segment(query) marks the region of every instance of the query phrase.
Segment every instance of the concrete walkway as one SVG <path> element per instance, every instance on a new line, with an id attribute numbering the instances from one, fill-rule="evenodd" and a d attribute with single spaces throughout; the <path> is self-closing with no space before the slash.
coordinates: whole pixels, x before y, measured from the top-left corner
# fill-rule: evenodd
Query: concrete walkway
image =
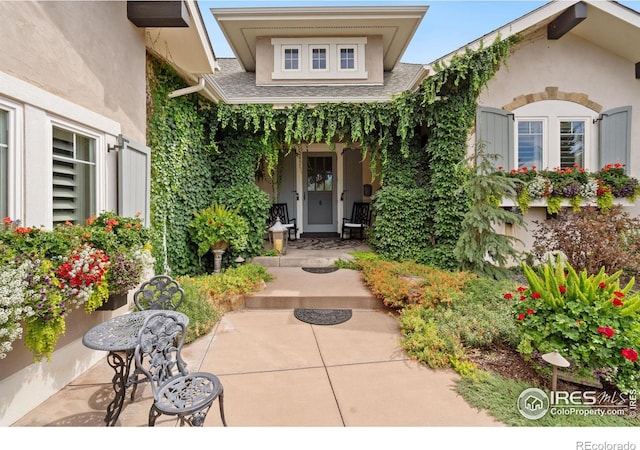
<path id="1" fill-rule="evenodd" d="M 408 358 L 399 344 L 400 332 L 396 319 L 383 309 L 354 309 L 352 319 L 337 325 L 311 325 L 294 318 L 293 309 L 244 309 L 227 313 L 209 334 L 186 346 L 183 353 L 190 369 L 209 371 L 219 376 L 225 389 L 224 403 L 228 425 L 232 427 L 339 427 L 444 426 L 467 427 L 502 425 L 485 413 L 470 407 L 453 389 L 457 376 L 452 370 L 432 370 Z M 111 378 L 113 373 L 105 358 L 55 395 L 17 422 L 13 426 L 102 426 L 104 415 L 112 393 Z M 128 397 L 117 425 L 124 427 L 146 427 L 151 396 L 149 385 L 141 384 L 133 403 Z M 217 401 L 207 417 L 205 426 L 221 427 Z M 176 426 L 175 419 L 161 417 L 155 426 Z M 324 278 L 330 274 L 314 275 Z"/>

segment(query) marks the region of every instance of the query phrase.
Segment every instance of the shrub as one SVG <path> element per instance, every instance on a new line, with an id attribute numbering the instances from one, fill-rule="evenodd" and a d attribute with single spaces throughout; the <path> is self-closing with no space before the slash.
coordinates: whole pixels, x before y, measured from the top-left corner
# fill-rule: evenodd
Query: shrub
<path id="1" fill-rule="evenodd" d="M 640 294 L 631 291 L 633 280 L 621 288 L 619 279 L 621 271 L 608 276 L 602 268 L 596 275 L 588 275 L 587 271 L 576 272 L 571 265 L 563 261 L 559 257 L 542 265 L 537 271 L 525 264 L 523 266 L 528 285 L 519 287 L 516 293 L 505 293 L 505 298 L 516 298 L 513 316 L 519 324 L 519 332 L 522 339 L 518 348 L 527 358 L 558 350 L 571 364 L 571 369 L 578 375 L 597 375 L 617 385 L 620 390 L 638 389 L 640 364 L 637 360 L 640 347 L 640 328 L 637 323 L 640 318 Z"/>
<path id="2" fill-rule="evenodd" d="M 533 234 L 534 238 L 533 253 L 542 262 L 548 252 L 560 252 L 567 258 L 567 262 L 577 271 L 585 270 L 591 274 L 598 273 L 603 266 L 608 273 L 612 273 L 623 270 L 625 277 L 640 275 L 640 219 L 632 218 L 622 210 L 621 206 L 615 205 L 607 213 L 594 207 L 585 207 L 578 211 L 564 211 L 556 218 L 539 223 Z"/>
<path id="3" fill-rule="evenodd" d="M 382 300 L 387 307 L 398 308 L 412 304 L 424 304 L 433 306 L 439 303 L 451 303 L 462 295 L 462 288 L 467 280 L 472 279 L 474 275 L 463 272 L 454 273 L 433 268 L 413 262 L 395 262 L 371 259 L 358 261 L 358 265 L 361 269 L 364 281 L 369 287 L 373 294 Z"/>

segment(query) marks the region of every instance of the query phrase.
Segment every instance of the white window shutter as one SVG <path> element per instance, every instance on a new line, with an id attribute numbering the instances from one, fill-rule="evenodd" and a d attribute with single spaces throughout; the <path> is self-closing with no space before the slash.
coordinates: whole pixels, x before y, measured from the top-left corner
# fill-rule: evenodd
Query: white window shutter
<path id="1" fill-rule="evenodd" d="M 150 148 L 124 136 L 124 144 L 122 149 L 118 153 L 118 214 L 125 217 L 135 217 L 136 214 L 141 214 L 144 221 L 145 226 L 150 226 L 150 197 L 151 155 Z"/>

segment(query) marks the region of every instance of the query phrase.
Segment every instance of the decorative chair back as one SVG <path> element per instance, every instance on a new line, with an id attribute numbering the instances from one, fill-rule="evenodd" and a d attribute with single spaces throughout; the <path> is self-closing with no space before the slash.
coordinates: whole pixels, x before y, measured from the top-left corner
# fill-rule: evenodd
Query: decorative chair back
<path id="1" fill-rule="evenodd" d="M 167 275 L 158 275 L 143 283 L 140 287 L 134 294 L 134 303 L 139 310 L 147 310 L 151 309 L 158 310 L 176 310 L 180 306 L 184 299 L 184 291 L 179 285 L 177 281 Z"/>
<path id="2" fill-rule="evenodd" d="M 161 311 L 158 311 L 147 318 L 139 332 L 136 349 L 134 355 L 137 369 L 144 374 L 151 384 L 154 395 L 154 399 L 158 400 L 157 394 L 159 387 L 172 378 L 184 376 L 188 373 L 180 355 L 186 334 L 185 324 L 179 322 L 178 318 Z"/>
<path id="3" fill-rule="evenodd" d="M 288 229 L 288 236 L 289 240 L 295 240 L 297 235 L 298 228 L 297 227 L 297 223 L 295 218 L 290 218 L 289 216 L 287 203 L 274 203 L 271 207 L 269 213 L 269 222 L 267 228 L 271 227 L 272 225 L 276 223 L 277 218 L 279 218 L 281 223 Z"/>
<path id="4" fill-rule="evenodd" d="M 366 202 L 354 202 L 352 212 L 350 223 L 359 224 L 367 226 L 371 225 L 370 224 L 370 204 Z"/>

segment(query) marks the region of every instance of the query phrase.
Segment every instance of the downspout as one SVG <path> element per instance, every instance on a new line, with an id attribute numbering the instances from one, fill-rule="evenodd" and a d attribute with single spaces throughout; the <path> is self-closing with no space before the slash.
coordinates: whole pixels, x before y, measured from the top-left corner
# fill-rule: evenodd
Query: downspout
<path id="1" fill-rule="evenodd" d="M 189 94 L 200 91 L 205 88 L 205 79 L 202 77 L 200 77 L 197 85 L 191 86 L 185 88 L 179 89 L 169 93 L 169 98 L 174 98 L 180 96 Z"/>

